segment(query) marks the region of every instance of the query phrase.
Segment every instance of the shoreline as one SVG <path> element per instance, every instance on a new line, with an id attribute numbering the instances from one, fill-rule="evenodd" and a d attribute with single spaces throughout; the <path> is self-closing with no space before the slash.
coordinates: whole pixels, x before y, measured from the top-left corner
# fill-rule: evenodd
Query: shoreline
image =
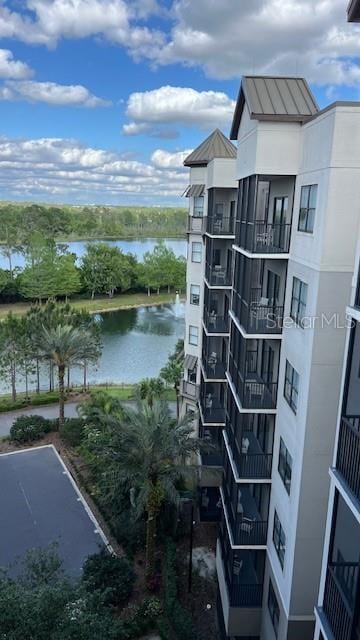
<path id="1" fill-rule="evenodd" d="M 154 294 L 150 297 L 145 294 L 136 293 L 132 294 L 124 294 L 110 298 L 102 298 L 98 300 L 98 307 L 96 304 L 96 299 L 91 300 L 91 298 L 83 299 L 68 299 L 69 304 L 76 309 L 85 309 L 91 315 L 108 313 L 114 311 L 118 311 L 144 307 L 159 306 L 166 304 L 175 304 L 176 292 L 169 293 Z M 24 315 L 36 302 L 32 304 L 22 303 L 6 303 L 6 309 L 1 308 L 3 305 L 0 304 L 0 322 L 11 312 L 15 315 Z M 185 295 L 180 295 L 180 302 L 185 302 Z M 125 297 L 128 300 L 124 301 Z"/>
<path id="2" fill-rule="evenodd" d="M 154 235 L 150 236 L 146 235 L 142 236 L 136 235 L 128 236 L 100 236 L 94 237 L 90 236 L 77 236 L 66 238 L 59 236 L 54 237 L 55 243 L 87 242 L 118 241 L 135 241 L 158 240 L 186 240 L 186 230 L 183 234 L 177 234 L 171 235 L 167 234 L 163 235 Z M 7 243 L 4 241 L 0 241 L 0 246 L 3 246 Z M 20 247 L 23 245 L 16 245 Z"/>

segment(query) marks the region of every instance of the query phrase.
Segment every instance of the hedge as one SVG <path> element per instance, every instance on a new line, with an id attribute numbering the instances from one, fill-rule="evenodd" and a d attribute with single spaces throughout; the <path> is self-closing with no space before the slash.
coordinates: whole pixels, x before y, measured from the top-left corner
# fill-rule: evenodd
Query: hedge
<path id="1" fill-rule="evenodd" d="M 163 640 L 176 640 L 176 638 L 183 640 L 197 640 L 197 634 L 190 614 L 184 609 L 179 600 L 178 593 L 178 583 L 176 565 L 176 547 L 174 541 L 168 538 L 165 544 L 165 548 L 164 579 L 163 583 L 164 595 L 164 609 L 167 619 L 160 621 L 159 630 L 161 636 Z"/>
<path id="2" fill-rule="evenodd" d="M 10 430 L 10 440 L 21 443 L 33 442 L 43 437 L 47 433 L 51 432 L 55 427 L 55 422 L 51 420 L 48 420 L 38 415 L 24 415 L 16 418 Z"/>

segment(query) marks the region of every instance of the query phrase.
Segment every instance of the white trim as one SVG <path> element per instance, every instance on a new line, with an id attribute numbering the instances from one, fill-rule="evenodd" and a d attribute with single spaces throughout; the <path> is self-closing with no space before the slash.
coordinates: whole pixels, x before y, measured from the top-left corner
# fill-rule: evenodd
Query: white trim
<path id="1" fill-rule="evenodd" d="M 223 492 L 222 487 L 220 487 L 220 492 L 223 508 L 224 515 L 225 517 L 228 535 L 230 543 L 232 549 L 237 550 L 258 550 L 262 551 L 267 549 L 267 545 L 238 545 L 234 544 L 230 526 L 229 523 L 227 513 Z"/>
<path id="2" fill-rule="evenodd" d="M 229 459 L 230 464 L 232 469 L 235 482 L 239 484 L 271 484 L 273 479 L 269 478 L 253 479 L 251 477 L 247 478 L 240 478 L 238 475 L 235 464 L 233 458 L 231 454 L 231 450 L 229 445 L 227 436 L 225 428 L 222 433 Z"/>
<path id="3" fill-rule="evenodd" d="M 79 488 L 56 448 L 53 444 L 48 444 L 24 449 L 0 454 L 0 456 L 5 456 L 22 453 L 26 453 L 42 449 L 52 449 L 63 468 L 63 474 L 67 476 L 77 495 L 78 499 L 82 504 L 89 518 L 95 527 L 94 532 L 99 534 L 110 553 L 116 555 L 113 548 L 110 544 L 104 532 L 92 511 L 81 492 Z"/>
<path id="4" fill-rule="evenodd" d="M 205 325 L 204 319 L 202 319 L 202 324 L 204 331 L 207 336 L 220 337 L 229 337 L 231 333 L 227 332 L 220 333 L 218 332 L 214 332 L 208 331 Z"/>
<path id="5" fill-rule="evenodd" d="M 276 259 L 289 260 L 289 252 L 285 253 L 253 253 L 246 250 L 237 245 L 233 244 L 232 246 L 233 250 L 249 258 L 258 259 Z"/>
<path id="6" fill-rule="evenodd" d="M 232 290 L 232 285 L 210 285 L 205 275 L 204 276 L 204 280 L 206 284 L 209 289 L 220 290 L 218 289 Z"/>
<path id="7" fill-rule="evenodd" d="M 282 333 L 278 333 L 250 334 L 247 333 L 239 322 L 236 316 L 231 309 L 229 311 L 229 315 L 241 334 L 246 339 L 261 339 L 265 340 L 274 339 L 282 340 L 283 338 Z"/>
<path id="8" fill-rule="evenodd" d="M 234 384 L 229 375 L 226 371 L 226 379 L 230 388 L 235 401 L 237 406 L 240 413 L 255 414 L 264 414 L 277 415 L 277 409 L 264 409 L 246 408 L 242 407 L 240 400 L 237 395 L 237 393 Z"/>
<path id="9" fill-rule="evenodd" d="M 329 473 L 330 477 L 336 488 L 346 503 L 348 507 L 360 525 L 360 511 L 359 502 L 353 496 L 350 489 L 347 484 L 345 480 L 342 479 L 339 473 L 336 468 L 330 466 Z"/>
<path id="10" fill-rule="evenodd" d="M 212 234 L 206 231 L 204 234 L 205 235 L 211 238 L 216 239 L 221 239 L 228 240 L 235 239 L 235 234 Z"/>
<path id="11" fill-rule="evenodd" d="M 203 427 L 204 426 L 223 427 L 225 424 L 225 420 L 222 422 L 206 422 L 204 419 L 204 418 L 200 401 L 198 403 L 199 411 Z"/>
<path id="12" fill-rule="evenodd" d="M 354 306 L 349 306 L 347 307 L 346 308 L 346 315 L 354 319 L 358 322 L 360 322 L 360 309 L 359 309 Z"/>

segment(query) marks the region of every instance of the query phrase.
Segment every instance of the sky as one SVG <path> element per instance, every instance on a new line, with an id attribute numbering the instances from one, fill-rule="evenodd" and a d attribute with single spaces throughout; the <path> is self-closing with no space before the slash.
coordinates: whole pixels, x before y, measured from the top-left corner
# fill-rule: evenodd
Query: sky
<path id="1" fill-rule="evenodd" d="M 299 75 L 308 79 L 321 108 L 335 100 L 360 100 L 360 26 L 346 22 L 347 0 L 0 0 L 0 200 L 33 201 L 52 203 L 89 204 L 182 205 L 181 195 L 187 184 L 187 171 L 182 165 L 184 157 L 218 126 L 228 136 L 242 74 Z"/>

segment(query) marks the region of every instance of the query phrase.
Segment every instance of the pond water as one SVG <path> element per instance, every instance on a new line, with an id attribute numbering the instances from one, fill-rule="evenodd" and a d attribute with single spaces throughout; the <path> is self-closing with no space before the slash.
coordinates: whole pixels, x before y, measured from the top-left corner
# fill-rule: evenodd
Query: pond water
<path id="1" fill-rule="evenodd" d="M 67 245 L 69 251 L 76 254 L 79 260 L 86 252 L 86 245 L 101 241 L 110 246 L 117 246 L 126 253 L 133 253 L 141 261 L 145 252 L 152 251 L 159 240 L 152 238 L 146 238 L 142 239 L 129 239 L 107 240 L 96 240 L 64 242 L 60 244 Z M 165 245 L 173 250 L 176 256 L 186 256 L 186 239 L 167 238 L 163 240 Z M 21 253 L 14 253 L 12 259 L 13 267 L 24 267 L 25 259 Z M 8 269 L 9 265 L 7 258 L 2 255 L 0 246 L 0 268 L 4 269 Z"/>
<path id="2" fill-rule="evenodd" d="M 145 307 L 134 309 L 116 311 L 97 315 L 96 319 L 100 323 L 103 347 L 101 358 L 96 368 L 92 367 L 88 372 L 88 380 L 89 384 L 106 383 L 135 383 L 146 377 L 157 377 L 162 367 L 166 364 L 168 357 L 174 350 L 177 341 L 184 336 L 185 323 L 184 316 L 184 304 L 174 300 L 173 304 Z M 76 384 L 82 384 L 83 376 L 83 371 L 74 369 L 71 372 L 71 383 Z M 41 389 L 48 389 L 48 374 L 44 371 L 41 376 Z M 1 381 L 0 386 L 0 392 L 11 392 Z M 17 386 L 19 391 L 24 390 L 24 382 L 20 379 Z M 35 388 L 35 379 L 29 384 L 30 388 Z"/>

